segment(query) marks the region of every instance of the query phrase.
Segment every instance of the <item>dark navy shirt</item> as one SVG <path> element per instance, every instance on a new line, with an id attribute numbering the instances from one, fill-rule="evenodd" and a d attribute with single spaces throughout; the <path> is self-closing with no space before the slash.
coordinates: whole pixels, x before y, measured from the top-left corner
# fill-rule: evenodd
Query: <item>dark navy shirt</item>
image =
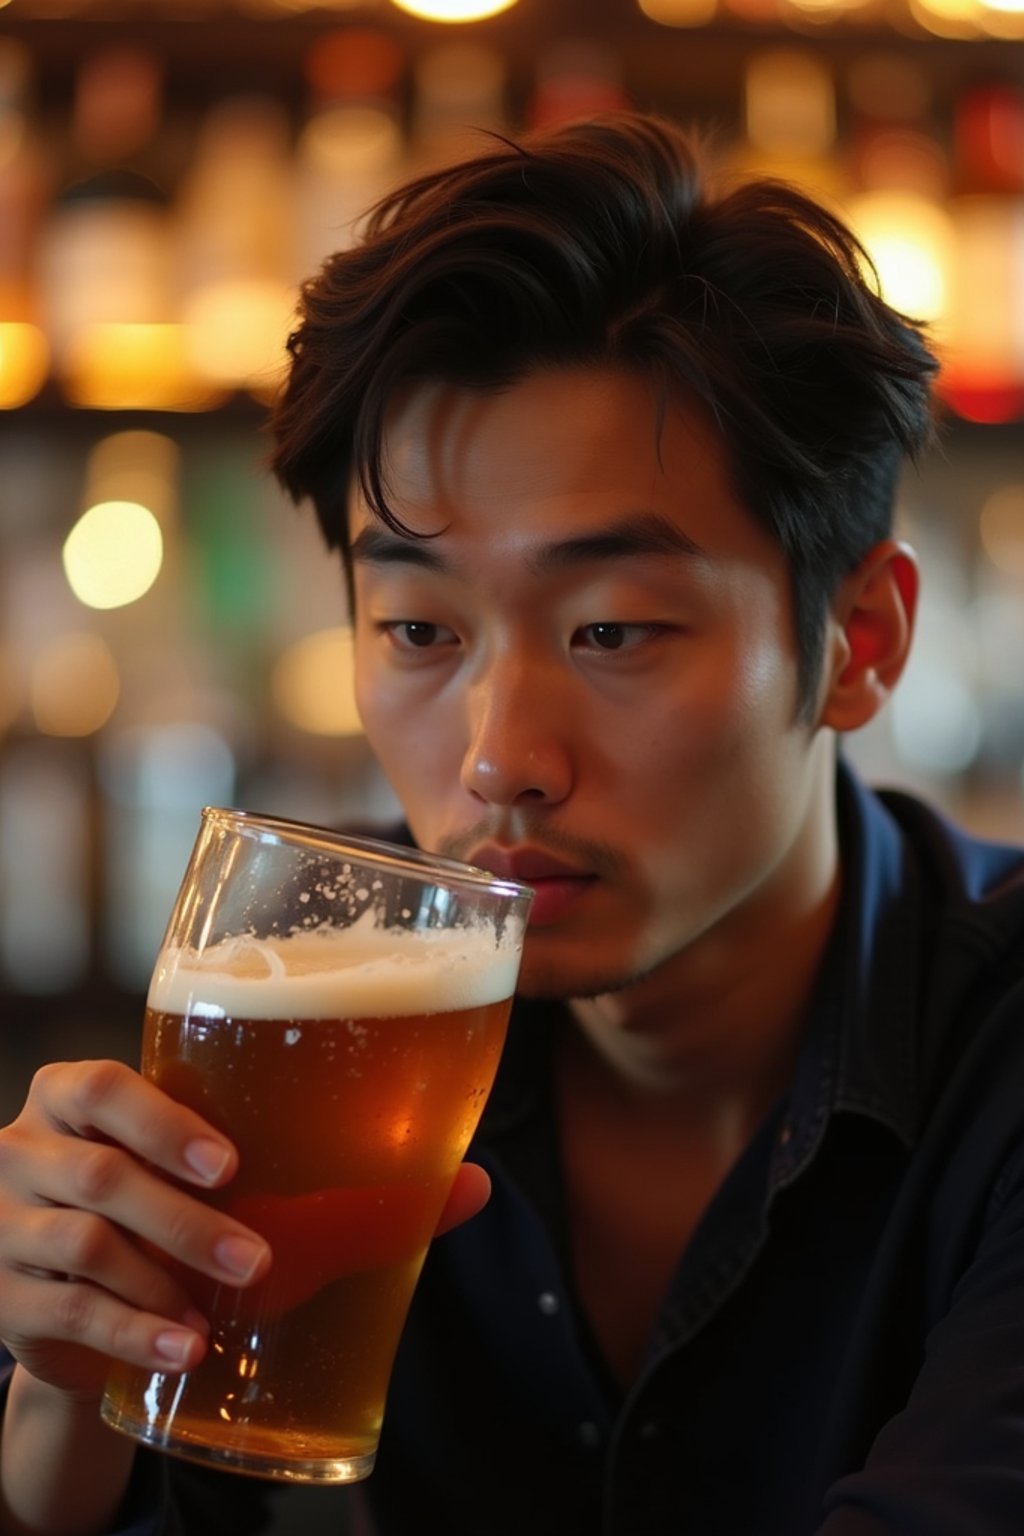
<path id="1" fill-rule="evenodd" d="M 1024 851 L 972 841 L 908 795 L 871 793 L 841 767 L 838 800 L 845 875 L 842 901 L 791 1086 L 727 1177 L 681 1257 L 636 1382 L 623 1394 L 605 1367 L 574 1297 L 548 1068 L 553 1041 L 568 1021 L 560 1004 L 517 1002 L 502 1066 L 472 1151 L 493 1177 L 493 1199 L 478 1217 L 433 1244 L 395 1366 L 377 1469 L 355 1495 L 369 1504 L 379 1536 L 931 1536 L 1020 1536 L 1024 1529 Z M 134 1536 L 222 1536 L 259 1530 L 263 1502 L 289 1498 L 253 1481 L 204 1472 L 144 1452 L 121 1530 Z M 352 1491 L 326 1490 L 317 1496 L 342 1522 Z"/>

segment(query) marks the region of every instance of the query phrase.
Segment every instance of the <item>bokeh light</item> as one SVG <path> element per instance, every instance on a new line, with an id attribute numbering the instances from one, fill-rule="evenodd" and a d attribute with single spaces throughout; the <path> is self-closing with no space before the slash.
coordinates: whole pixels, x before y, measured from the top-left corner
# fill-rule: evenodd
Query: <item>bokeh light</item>
<path id="1" fill-rule="evenodd" d="M 491 17 L 511 8 L 516 0 L 391 0 L 397 8 L 419 18 L 447 23 L 471 22 Z"/>
<path id="2" fill-rule="evenodd" d="M 900 689 L 891 701 L 894 739 L 903 763 L 930 775 L 953 776 L 966 770 L 976 757 L 981 741 L 981 721 L 978 703 L 966 680 L 931 659 L 917 662 L 912 674 L 913 684 Z"/>
<path id="3" fill-rule="evenodd" d="M 989 496 L 982 507 L 979 519 L 979 531 L 981 542 L 987 556 L 998 569 L 1016 578 L 1024 579 L 1024 483 L 1001 486 Z"/>
<path id="4" fill-rule="evenodd" d="M 92 506 L 79 519 L 66 539 L 63 550 L 63 564 L 68 583 L 77 598 L 88 607 L 104 610 L 124 606 L 141 598 L 156 581 L 163 559 L 163 535 L 154 514 L 139 503 L 128 501 L 108 501 Z"/>
<path id="5" fill-rule="evenodd" d="M 675 27 L 687 27 L 705 24 L 713 18 L 717 9 L 717 0 L 637 0 L 640 11 L 650 19 L 663 25 Z"/>
<path id="6" fill-rule="evenodd" d="M 326 736 L 349 736 L 363 734 L 354 695 L 352 631 L 344 626 L 315 632 L 293 643 L 279 658 L 270 678 L 271 693 L 278 712 L 292 725 L 310 734 Z"/>
<path id="7" fill-rule="evenodd" d="M 183 306 L 189 359 L 193 367 L 207 382 L 222 387 L 244 387 L 271 384 L 282 374 L 286 360 L 285 343 L 294 322 L 295 291 L 271 279 L 251 278 L 212 283 L 191 296 Z"/>
<path id="8" fill-rule="evenodd" d="M 36 325 L 22 321 L 0 321 L 0 409 L 18 408 L 34 398 L 43 387 L 48 374 L 50 357 L 48 344 L 44 334 Z"/>
<path id="9" fill-rule="evenodd" d="M 165 434 L 148 430 L 135 429 L 108 434 L 95 443 L 89 454 L 86 467 L 84 502 L 89 506 L 103 502 L 137 502 L 154 514 L 163 529 L 167 528 L 175 514 L 177 501 L 177 484 L 181 467 L 181 449 L 175 441 Z"/>
<path id="10" fill-rule="evenodd" d="M 851 223 L 877 269 L 882 296 L 899 311 L 920 321 L 938 322 L 947 312 L 950 288 L 949 275 L 953 254 L 953 234 L 949 215 L 938 203 L 910 192 L 876 190 L 851 199 L 848 211 Z"/>
<path id="11" fill-rule="evenodd" d="M 84 737 L 95 733 L 107 723 L 117 704 L 120 692 L 120 681 L 116 661 L 105 641 L 98 635 L 88 632 L 75 632 L 56 637 L 38 654 L 32 669 L 30 684 L 31 707 L 37 730 L 42 734 L 63 737 Z"/>
<path id="12" fill-rule="evenodd" d="M 173 323 L 104 323 L 88 324 L 70 338 L 64 351 L 62 388 L 71 403 L 80 407 L 108 410 L 203 410 L 218 404 L 218 398 L 208 382 L 198 377 L 189 357 L 183 327 Z"/>

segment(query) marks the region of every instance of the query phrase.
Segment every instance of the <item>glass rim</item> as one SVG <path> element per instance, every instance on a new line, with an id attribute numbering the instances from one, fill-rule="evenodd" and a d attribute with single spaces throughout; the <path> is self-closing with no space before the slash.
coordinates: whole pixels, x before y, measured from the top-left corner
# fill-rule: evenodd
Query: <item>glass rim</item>
<path id="1" fill-rule="evenodd" d="M 201 812 L 202 825 L 219 824 L 243 835 L 265 837 L 290 847 L 311 849 L 341 857 L 347 852 L 357 859 L 397 873 L 403 872 L 422 878 L 431 871 L 436 872 L 440 881 L 509 898 L 533 897 L 531 886 L 461 861 L 383 839 L 343 832 L 279 815 L 225 806 L 205 805 Z"/>

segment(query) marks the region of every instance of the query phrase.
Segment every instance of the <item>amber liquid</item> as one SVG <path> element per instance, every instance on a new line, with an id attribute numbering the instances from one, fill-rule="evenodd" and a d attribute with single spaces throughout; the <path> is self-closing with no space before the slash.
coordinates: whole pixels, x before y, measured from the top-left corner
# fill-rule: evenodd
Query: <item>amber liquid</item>
<path id="1" fill-rule="evenodd" d="M 112 1372 L 103 1413 L 108 1422 L 172 1451 L 267 1476 L 338 1482 L 367 1474 L 376 1447 L 394 1354 L 429 1241 L 494 1078 L 511 1006 L 507 1000 L 459 1012 L 372 1020 L 217 1020 L 146 1011 L 143 1073 L 231 1136 L 240 1153 L 240 1170 L 230 1186 L 209 1199 L 267 1237 L 275 1257 L 267 1279 L 243 1291 L 184 1270 L 183 1278 L 211 1325 L 208 1354 L 192 1373 L 159 1375 L 120 1365 Z"/>

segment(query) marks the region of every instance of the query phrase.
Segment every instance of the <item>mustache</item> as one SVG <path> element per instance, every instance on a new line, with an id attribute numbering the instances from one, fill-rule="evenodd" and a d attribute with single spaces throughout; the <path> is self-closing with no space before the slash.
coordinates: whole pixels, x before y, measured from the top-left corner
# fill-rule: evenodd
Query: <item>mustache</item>
<path id="1" fill-rule="evenodd" d="M 625 856 L 611 845 L 602 841 L 581 838 L 549 825 L 534 828 L 520 823 L 514 836 L 507 826 L 483 818 L 469 828 L 440 839 L 437 851 L 444 856 L 466 863 L 474 850 L 487 843 L 507 848 L 528 845 L 533 849 L 564 860 L 589 874 L 609 878 L 622 874 L 628 868 Z"/>

